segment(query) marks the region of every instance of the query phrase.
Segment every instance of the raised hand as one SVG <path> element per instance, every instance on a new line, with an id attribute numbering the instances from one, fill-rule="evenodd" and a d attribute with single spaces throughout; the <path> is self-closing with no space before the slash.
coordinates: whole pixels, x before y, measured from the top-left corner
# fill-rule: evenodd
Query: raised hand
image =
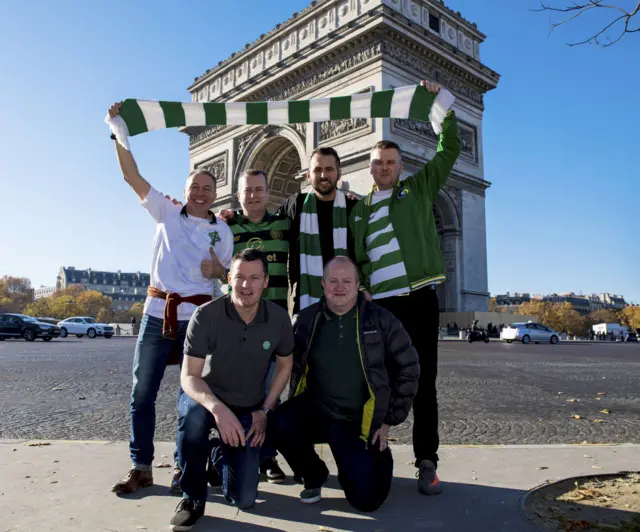
<path id="1" fill-rule="evenodd" d="M 108 112 L 110 117 L 113 118 L 119 115 L 121 106 L 122 105 L 121 101 L 113 104 L 110 108 Z"/>
<path id="2" fill-rule="evenodd" d="M 442 87 L 439 84 L 425 80 L 424 80 L 420 82 L 420 85 L 424 87 L 430 92 L 437 95 Z"/>

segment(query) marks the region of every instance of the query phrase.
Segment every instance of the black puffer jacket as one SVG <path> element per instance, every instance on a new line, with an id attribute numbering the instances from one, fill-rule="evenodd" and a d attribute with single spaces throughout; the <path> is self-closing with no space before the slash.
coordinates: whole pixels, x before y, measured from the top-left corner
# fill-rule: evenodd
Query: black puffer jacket
<path id="1" fill-rule="evenodd" d="M 417 353 L 411 342 L 410 338 L 400 321 L 393 314 L 374 303 L 367 302 L 362 294 L 359 294 L 357 304 L 357 319 L 359 335 L 358 344 L 369 389 L 370 397 L 363 409 L 362 438 L 368 440 L 383 423 L 393 426 L 402 423 L 407 417 L 417 390 L 420 370 Z M 289 392 L 290 398 L 306 390 L 307 357 L 317 323 L 326 307 L 324 297 L 321 301 L 301 311 L 294 325 L 295 342 L 294 361 Z"/>

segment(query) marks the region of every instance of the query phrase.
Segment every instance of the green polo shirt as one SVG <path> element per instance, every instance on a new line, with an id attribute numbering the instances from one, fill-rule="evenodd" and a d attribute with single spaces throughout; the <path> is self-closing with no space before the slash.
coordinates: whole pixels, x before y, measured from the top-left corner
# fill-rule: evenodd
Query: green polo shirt
<path id="1" fill-rule="evenodd" d="M 241 319 L 229 295 L 216 299 L 199 307 L 190 319 L 184 346 L 184 355 L 206 359 L 202 377 L 209 386 L 214 395 L 227 405 L 235 407 L 255 407 L 261 404 L 265 397 L 265 378 L 273 355 L 282 356 L 290 356 L 293 350 L 293 331 L 288 313 L 278 305 L 269 301 L 261 300 L 257 314 L 251 323 L 247 324 Z"/>
<path id="2" fill-rule="evenodd" d="M 361 421 L 364 404 L 370 398 L 357 343 L 357 331 L 356 306 L 351 311 L 341 316 L 325 310 L 314 336 L 308 360 L 309 371 L 307 376 L 309 393 L 322 410 L 333 419 L 348 421 Z"/>

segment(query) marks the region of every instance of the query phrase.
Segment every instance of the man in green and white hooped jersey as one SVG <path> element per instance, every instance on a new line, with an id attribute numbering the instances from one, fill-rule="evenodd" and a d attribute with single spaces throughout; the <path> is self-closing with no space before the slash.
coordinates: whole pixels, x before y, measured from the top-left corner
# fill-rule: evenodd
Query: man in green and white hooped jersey
<path id="1" fill-rule="evenodd" d="M 375 183 L 371 192 L 354 207 L 350 219 L 356 257 L 366 295 L 400 319 L 410 336 L 419 356 L 421 370 L 418 391 L 413 404 L 414 419 L 413 440 L 416 467 L 420 467 L 418 484 L 419 492 L 429 495 L 439 493 L 441 489 L 436 471 L 439 445 L 438 428 L 438 410 L 436 390 L 439 308 L 435 286 L 445 280 L 443 262 L 432 207 L 460 152 L 460 140 L 455 114 L 449 110 L 442 123 L 442 129 L 436 155 L 420 171 L 404 180 L 399 180 L 403 167 L 400 147 L 391 141 L 381 141 L 372 148 L 370 159 L 370 171 Z M 422 85 L 432 93 L 439 94 L 441 86 L 423 80 Z"/>
<path id="2" fill-rule="evenodd" d="M 289 248 L 289 235 L 291 222 L 286 216 L 268 212 L 266 208 L 269 200 L 268 178 L 262 170 L 248 169 L 243 172 L 238 182 L 238 198 L 242 209 L 226 221 L 234 236 L 234 256 L 247 248 L 256 249 L 263 252 L 268 262 L 268 287 L 264 290 L 263 298 L 281 306 L 284 310 L 288 310 L 288 284 L 287 267 Z M 285 475 L 274 456 L 266 460 L 260 466 L 261 472 L 270 483 L 281 483 L 285 481 Z M 275 370 L 275 357 L 274 355 L 267 377 L 267 390 L 270 386 Z"/>

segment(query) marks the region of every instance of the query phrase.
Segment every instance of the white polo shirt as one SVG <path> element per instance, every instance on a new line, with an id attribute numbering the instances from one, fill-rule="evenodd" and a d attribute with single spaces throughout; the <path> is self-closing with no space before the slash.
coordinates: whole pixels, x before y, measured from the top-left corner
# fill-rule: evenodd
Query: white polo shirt
<path id="1" fill-rule="evenodd" d="M 210 260 L 210 247 L 213 247 L 217 258 L 225 268 L 229 268 L 233 253 L 233 235 L 226 223 L 217 217 L 214 224 L 210 220 L 188 216 L 183 209 L 164 197 L 159 191 L 151 187 L 147 197 L 140 203 L 156 221 L 156 231 L 153 244 L 153 252 L 150 279 L 150 285 L 167 293 L 177 293 L 182 296 L 188 296 L 200 294 L 210 294 L 214 297 L 222 296 L 220 280 L 205 279 L 200 270 L 202 260 Z M 144 313 L 160 319 L 164 318 L 165 300 L 147 297 L 144 307 Z M 183 303 L 178 306 L 178 321 L 188 321 L 197 307 L 189 303 Z"/>

